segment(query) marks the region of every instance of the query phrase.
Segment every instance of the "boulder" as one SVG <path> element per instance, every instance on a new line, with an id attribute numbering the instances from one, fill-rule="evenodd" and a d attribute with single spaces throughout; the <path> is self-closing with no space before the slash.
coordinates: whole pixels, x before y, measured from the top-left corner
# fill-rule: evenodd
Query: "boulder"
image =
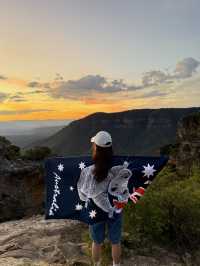
<path id="1" fill-rule="evenodd" d="M 87 229 L 87 225 L 77 221 L 69 220 L 45 220 L 43 216 L 39 215 L 34 215 L 31 217 L 18 220 L 0 223 L 0 265 L 3 266 L 10 265 L 18 265 L 22 266 L 33 265 L 43 266 L 50 265 L 54 266 L 63 265 L 80 265 L 84 266 L 90 265 L 90 259 L 83 253 L 86 243 L 82 242 L 80 233 Z"/>
<path id="2" fill-rule="evenodd" d="M 16 161 L 4 159 L 0 159 L 0 184 L 1 182 L 0 191 L 0 222 L 8 220 L 16 219 L 35 214 L 44 212 L 44 176 L 43 169 L 39 163 L 28 161 L 24 161 L 20 159 L 14 160 Z"/>

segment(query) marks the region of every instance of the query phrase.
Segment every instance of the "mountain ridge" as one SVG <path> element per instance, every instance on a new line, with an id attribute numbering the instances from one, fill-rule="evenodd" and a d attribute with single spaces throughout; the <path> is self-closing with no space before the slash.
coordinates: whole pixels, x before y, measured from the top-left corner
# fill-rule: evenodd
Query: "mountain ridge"
<path id="1" fill-rule="evenodd" d="M 57 154 L 63 156 L 78 155 L 76 156 L 85 155 L 90 155 L 91 151 L 90 138 L 100 130 L 106 130 L 112 134 L 114 151 L 115 154 L 134 155 L 158 155 L 160 152 L 160 147 L 175 142 L 176 135 L 177 123 L 185 116 L 194 112 L 200 112 L 200 107 L 188 107 L 186 108 L 166 108 L 152 109 L 148 108 L 144 109 L 135 109 L 118 112 L 109 113 L 103 112 L 96 112 L 79 119 L 72 121 L 55 134 L 39 142 L 33 144 L 31 147 L 38 146 L 48 146 Z"/>

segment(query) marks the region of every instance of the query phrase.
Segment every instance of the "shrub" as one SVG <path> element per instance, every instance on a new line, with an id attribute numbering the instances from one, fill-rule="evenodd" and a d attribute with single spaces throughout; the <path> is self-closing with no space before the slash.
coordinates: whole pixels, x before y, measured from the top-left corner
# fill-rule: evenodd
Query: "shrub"
<path id="1" fill-rule="evenodd" d="M 5 144 L 6 146 L 11 145 L 11 143 L 6 137 L 2 136 L 0 136 L 0 142 L 1 144 Z"/>
<path id="2" fill-rule="evenodd" d="M 40 146 L 42 147 L 35 147 L 31 149 L 25 151 L 23 155 L 23 158 L 28 160 L 39 161 L 37 160 L 42 160 L 48 157 L 52 154 L 51 149 L 48 147 L 42 146 L 44 147 Z"/>
<path id="3" fill-rule="evenodd" d="M 8 146 L 5 153 L 5 157 L 9 160 L 14 160 L 20 157 L 20 148 L 18 146 L 14 145 L 9 145 L 11 146 Z"/>
<path id="4" fill-rule="evenodd" d="M 132 238 L 140 236 L 141 238 L 146 237 L 150 240 L 169 245 L 172 245 L 178 248 L 194 249 L 198 245 L 200 245 L 200 169 L 194 167 L 190 176 L 182 180 L 176 174 L 171 168 L 167 167 L 159 173 L 153 184 L 149 187 L 144 196 L 136 205 L 129 203 L 125 210 L 125 231 L 129 232 Z"/>

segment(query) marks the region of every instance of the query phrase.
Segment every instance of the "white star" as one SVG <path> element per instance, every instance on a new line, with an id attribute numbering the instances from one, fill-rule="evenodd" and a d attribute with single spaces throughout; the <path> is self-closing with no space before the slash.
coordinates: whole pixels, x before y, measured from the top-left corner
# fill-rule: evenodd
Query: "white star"
<path id="1" fill-rule="evenodd" d="M 89 212 L 89 216 L 93 219 L 96 215 L 98 213 L 94 210 L 91 210 L 93 211 Z"/>
<path id="2" fill-rule="evenodd" d="M 124 161 L 123 165 L 126 169 L 128 167 L 129 163 L 130 162 Z"/>
<path id="3" fill-rule="evenodd" d="M 74 187 L 72 186 L 70 186 L 70 190 L 73 191 L 74 189 Z"/>
<path id="4" fill-rule="evenodd" d="M 150 177 L 152 175 L 153 177 L 153 173 L 157 170 L 153 169 L 154 167 L 154 165 L 150 166 L 148 162 L 148 165 L 147 166 L 143 166 L 145 169 L 141 172 L 143 172 L 145 177 L 146 175 L 149 179 L 149 175 Z"/>
<path id="5" fill-rule="evenodd" d="M 58 169 L 59 171 L 63 171 L 64 167 L 64 165 L 60 163 L 58 166 Z"/>
<path id="6" fill-rule="evenodd" d="M 76 210 L 82 210 L 83 206 L 82 205 L 78 203 L 75 207 Z"/>
<path id="7" fill-rule="evenodd" d="M 81 161 L 81 163 L 79 163 L 79 167 L 81 170 L 86 167 L 85 163 Z"/>

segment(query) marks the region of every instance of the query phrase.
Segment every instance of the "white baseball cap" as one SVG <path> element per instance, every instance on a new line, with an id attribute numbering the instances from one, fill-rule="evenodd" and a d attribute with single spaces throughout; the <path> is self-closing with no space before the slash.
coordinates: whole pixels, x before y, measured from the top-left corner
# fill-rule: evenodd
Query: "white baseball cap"
<path id="1" fill-rule="evenodd" d="M 99 131 L 96 135 L 91 138 L 91 142 L 93 142 L 99 146 L 104 147 L 108 147 L 112 146 L 112 139 L 110 134 L 106 131 Z"/>

